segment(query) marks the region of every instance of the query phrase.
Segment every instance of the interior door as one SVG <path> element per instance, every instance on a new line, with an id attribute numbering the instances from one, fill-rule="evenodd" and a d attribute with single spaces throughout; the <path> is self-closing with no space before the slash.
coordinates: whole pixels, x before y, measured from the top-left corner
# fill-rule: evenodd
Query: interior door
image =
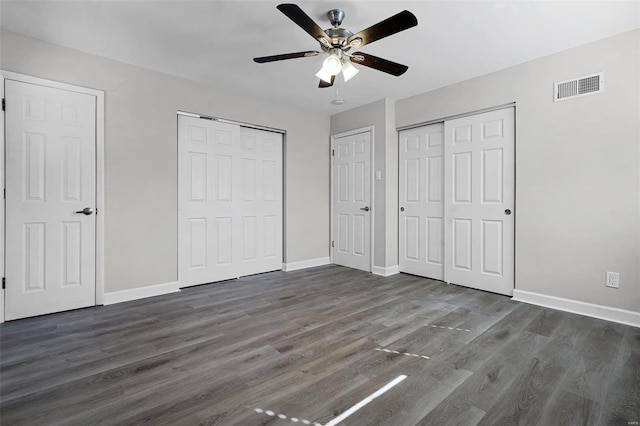
<path id="1" fill-rule="evenodd" d="M 178 125 L 179 157 L 178 188 L 179 205 L 178 212 L 178 270 L 180 286 L 184 287 L 230 279 L 252 274 L 282 269 L 282 134 L 245 128 L 232 124 L 180 115 Z"/>
<path id="2" fill-rule="evenodd" d="M 91 95 L 10 80 L 5 80 L 6 114 L 6 257 L 5 262 L 6 292 L 5 318 L 9 320 L 95 305 L 96 201 L 96 97 Z"/>
<path id="3" fill-rule="evenodd" d="M 333 235 L 333 263 L 366 271 L 371 271 L 371 192 L 370 184 L 371 132 L 366 132 L 334 139 L 333 154 Z"/>
<path id="4" fill-rule="evenodd" d="M 514 124 L 514 108 L 509 108 L 451 120 L 445 122 L 444 169 L 445 202 L 444 206 L 445 224 L 445 281 L 501 294 L 512 295 L 514 286 L 514 160 L 515 139 Z"/>
<path id="5" fill-rule="evenodd" d="M 443 259 L 444 255 L 443 190 L 443 140 L 444 124 L 439 123 L 402 131 L 399 134 L 399 202 L 400 207 L 399 220 L 399 271 L 441 280 L 444 278 L 444 270 Z"/>
<path id="6" fill-rule="evenodd" d="M 240 191 L 238 199 L 239 209 L 241 213 L 240 222 L 241 234 L 238 239 L 240 246 L 240 275 L 247 275 L 282 269 L 282 134 L 242 127 L 240 149 Z"/>
<path id="7" fill-rule="evenodd" d="M 179 280 L 182 287 L 190 286 L 239 277 L 239 272 L 234 262 L 239 256 L 239 246 L 234 240 L 234 235 L 240 234 L 237 208 L 234 204 L 234 191 L 237 197 L 238 179 L 233 177 L 239 173 L 237 153 L 240 137 L 239 126 L 186 116 L 178 116 L 179 142 L 179 221 L 178 228 Z"/>

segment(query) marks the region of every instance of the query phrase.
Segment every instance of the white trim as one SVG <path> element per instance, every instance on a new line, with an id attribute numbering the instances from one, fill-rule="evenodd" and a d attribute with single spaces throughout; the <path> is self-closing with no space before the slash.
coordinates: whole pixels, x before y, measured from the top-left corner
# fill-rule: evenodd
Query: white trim
<path id="1" fill-rule="evenodd" d="M 564 311 L 615 322 L 632 326 L 640 327 L 640 312 L 631 311 L 563 298 L 520 290 L 514 290 L 512 300 L 531 304 Z"/>
<path id="2" fill-rule="evenodd" d="M 400 273 L 398 265 L 391 266 L 389 267 L 382 267 L 374 265 L 372 266 L 372 270 L 371 272 L 375 275 L 386 277 Z"/>
<path id="3" fill-rule="evenodd" d="M 375 138 L 375 126 L 372 125 L 336 134 L 330 136 L 330 227 L 330 239 L 329 243 L 330 257 L 330 263 L 334 264 L 333 248 L 331 242 L 334 241 L 333 213 L 334 177 L 334 156 L 332 155 L 335 139 L 354 135 L 362 133 L 370 133 L 370 198 L 370 210 L 371 214 L 370 219 L 370 255 L 369 272 L 371 272 L 374 264 L 374 243 L 375 233 L 374 229 L 375 217 Z"/>
<path id="4" fill-rule="evenodd" d="M 70 91 L 87 94 L 95 96 L 104 96 L 104 91 L 85 87 L 41 78 L 17 73 L 3 70 L 0 71 L 4 79 L 14 80 L 22 82 Z"/>
<path id="5" fill-rule="evenodd" d="M 2 86 L 2 98 L 4 98 L 4 83 L 6 79 L 86 94 L 96 97 L 96 208 L 97 212 L 96 217 L 96 260 L 95 269 L 96 277 L 95 302 L 97 306 L 104 303 L 105 274 L 104 269 L 104 238 L 105 232 L 104 219 L 106 211 L 105 206 L 105 185 L 104 172 L 105 148 L 104 91 L 55 81 L 31 76 L 8 71 L 0 70 L 0 82 Z M 4 111 L 0 127 L 3 144 L 0 156 L 0 172 L 2 183 L 4 189 L 4 148 L 5 144 L 4 119 Z M 2 200 L 0 218 L 0 239 L 3 243 L 5 239 L 4 226 L 4 200 Z M 2 289 L 0 299 L 0 323 L 4 322 L 4 291 Z M 2 244 L 0 266 L 4 277 L 4 244 Z"/>
<path id="6" fill-rule="evenodd" d="M 276 133 L 285 134 L 286 130 L 249 123 L 232 120 L 216 117 L 209 116 L 178 110 L 176 114 L 196 118 L 200 118 L 234 125 L 238 125 L 244 127 L 272 132 Z"/>
<path id="7" fill-rule="evenodd" d="M 5 200 L 3 196 L 0 200 L 0 236 L 1 240 L 0 249 L 0 273 L 3 278 L 5 275 L 5 223 Z M 2 140 L 2 149 L 0 149 L 0 189 L 4 189 L 5 185 L 4 181 L 5 175 L 5 161 L 4 157 L 5 149 L 5 131 L 4 127 L 5 123 L 5 112 L 2 110 L 2 117 L 0 121 L 0 133 Z M 5 290 L 0 288 L 0 323 L 4 323 L 5 315 Z M 4 73 L 0 73 L 0 98 L 4 99 L 5 82 Z"/>
<path id="8" fill-rule="evenodd" d="M 118 303 L 152 297 L 172 293 L 179 292 L 180 289 L 177 281 L 167 283 L 154 285 L 143 287 L 112 292 L 106 293 L 104 295 L 104 305 L 108 305 Z"/>
<path id="9" fill-rule="evenodd" d="M 314 267 L 327 265 L 331 263 L 330 257 L 324 257 L 322 258 L 318 258 L 301 261 L 289 263 L 283 263 L 283 267 L 282 270 L 287 272 Z"/>
<path id="10" fill-rule="evenodd" d="M 498 110 L 505 109 L 516 106 L 516 101 L 509 103 L 477 110 L 454 115 L 418 123 L 401 126 L 396 128 L 396 131 L 399 132 L 405 130 L 422 127 L 450 120 L 481 114 L 486 112 L 490 112 Z"/>
<path id="11" fill-rule="evenodd" d="M 96 95 L 96 212 L 96 262 L 95 266 L 96 282 L 96 305 L 102 305 L 104 302 L 105 278 L 105 246 L 104 242 L 105 230 L 105 161 L 105 116 L 104 91 L 97 91 Z"/>

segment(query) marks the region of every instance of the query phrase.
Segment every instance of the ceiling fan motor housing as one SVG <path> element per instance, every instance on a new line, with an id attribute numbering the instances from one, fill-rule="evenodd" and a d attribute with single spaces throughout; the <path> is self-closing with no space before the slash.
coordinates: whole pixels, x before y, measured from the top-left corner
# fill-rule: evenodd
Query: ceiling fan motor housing
<path id="1" fill-rule="evenodd" d="M 352 32 L 342 28 L 333 28 L 325 30 L 325 33 L 331 38 L 330 42 L 333 47 L 341 48 L 345 47 L 347 43 L 347 39 L 353 35 Z M 325 52 L 330 48 L 325 46 L 321 42 L 321 46 Z M 343 50 L 348 50 L 347 48 Z"/>

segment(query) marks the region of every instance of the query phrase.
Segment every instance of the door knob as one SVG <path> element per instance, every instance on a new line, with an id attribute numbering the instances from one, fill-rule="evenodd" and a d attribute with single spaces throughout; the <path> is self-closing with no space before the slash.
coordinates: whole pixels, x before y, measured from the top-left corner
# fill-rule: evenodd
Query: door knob
<path id="1" fill-rule="evenodd" d="M 90 215 L 93 213 L 93 209 L 92 209 L 89 207 L 85 207 L 83 210 L 77 211 L 74 213 L 79 214 Z"/>
<path id="2" fill-rule="evenodd" d="M 402 212 L 404 212 L 405 208 L 403 207 L 401 207 L 400 210 Z"/>
<path id="3" fill-rule="evenodd" d="M 365 206 L 367 207 L 360 208 L 360 210 L 367 211 L 367 213 L 370 209 L 369 206 Z"/>
<path id="4" fill-rule="evenodd" d="M 505 215 L 510 215 L 512 213 L 510 209 L 507 209 L 504 211 Z"/>

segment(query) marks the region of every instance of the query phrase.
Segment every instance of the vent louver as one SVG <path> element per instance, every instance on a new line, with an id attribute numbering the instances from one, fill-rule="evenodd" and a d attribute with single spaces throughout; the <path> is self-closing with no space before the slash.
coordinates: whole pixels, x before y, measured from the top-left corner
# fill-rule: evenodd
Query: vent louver
<path id="1" fill-rule="evenodd" d="M 598 93 L 604 91 L 604 85 L 603 72 L 590 75 L 554 83 L 554 101 L 560 101 L 582 96 Z"/>

